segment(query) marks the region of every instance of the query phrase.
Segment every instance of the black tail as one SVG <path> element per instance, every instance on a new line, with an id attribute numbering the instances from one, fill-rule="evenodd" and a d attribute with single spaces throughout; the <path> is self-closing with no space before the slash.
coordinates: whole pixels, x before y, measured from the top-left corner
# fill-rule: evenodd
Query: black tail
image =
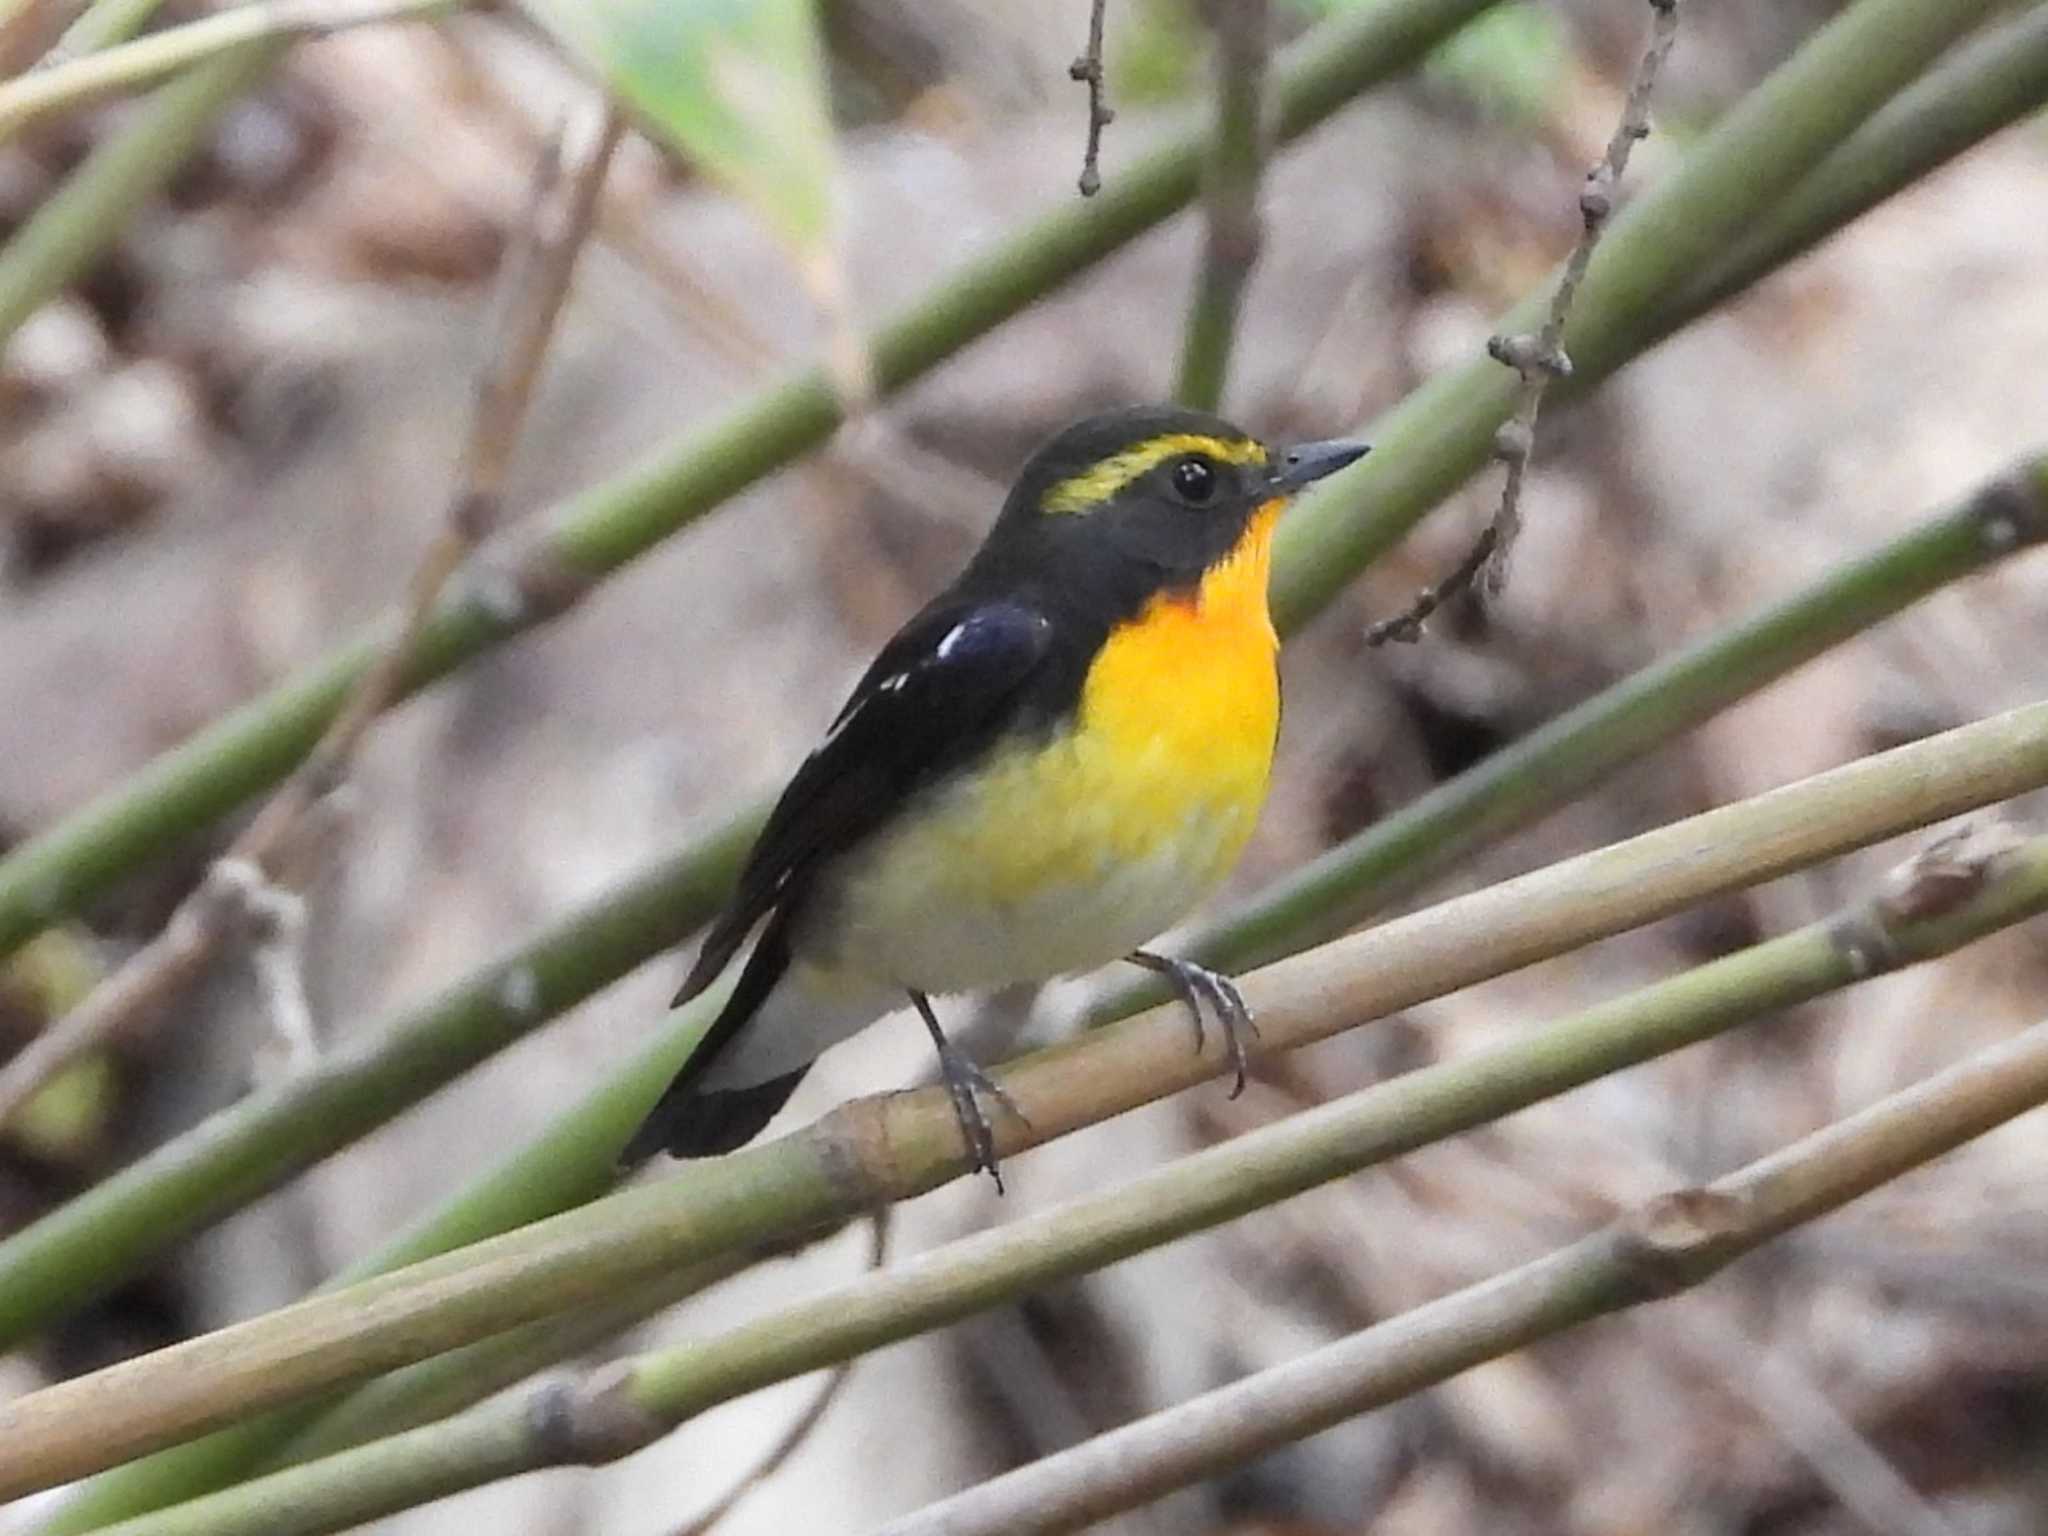
<path id="1" fill-rule="evenodd" d="M 729 1090 L 697 1090 L 680 1074 L 633 1135 L 619 1160 L 622 1168 L 633 1168 L 663 1150 L 681 1159 L 717 1156 L 740 1148 L 755 1138 L 787 1101 L 807 1071 L 806 1067 L 760 1084 Z"/>
<path id="2" fill-rule="evenodd" d="M 734 1035 L 750 1021 L 790 963 L 787 933 L 790 917 L 786 909 L 770 918 L 719 1016 L 626 1145 L 618 1160 L 621 1169 L 631 1169 L 664 1149 L 681 1158 L 709 1157 L 733 1151 L 751 1141 L 790 1097 L 807 1067 L 761 1083 L 729 1089 L 704 1089 L 696 1086 Z M 687 999 L 708 984 L 700 961 L 682 995 Z"/>

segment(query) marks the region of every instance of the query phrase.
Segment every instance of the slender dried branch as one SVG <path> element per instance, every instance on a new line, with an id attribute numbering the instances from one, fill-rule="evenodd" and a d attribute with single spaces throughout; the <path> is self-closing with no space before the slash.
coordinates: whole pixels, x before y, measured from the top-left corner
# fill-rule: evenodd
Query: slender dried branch
<path id="1" fill-rule="evenodd" d="M 1647 187 L 1616 215 L 1578 291 L 1564 341 L 1574 367 L 1566 392 L 1580 396 L 1659 338 L 1701 313 L 1687 287 L 1699 273 L 1718 264 L 1810 171 L 1928 69 L 1943 50 L 1998 9 L 1969 0 L 1861 0 L 1836 14 L 1760 84 L 1727 110 L 1669 173 Z M 1513 380 L 1500 366 L 1485 358 L 1427 381 L 1375 422 L 1367 433 L 1376 450 L 1368 460 L 1315 488 L 1292 508 L 1276 539 L 1272 598 L 1277 626 L 1285 635 L 1319 609 L 1358 570 L 1401 541 L 1429 507 L 1487 460 L 1494 434 L 1512 410 Z M 1538 326 L 1546 306 L 1539 295 L 1516 307 L 1500 326 L 1508 332 Z M 1904 157 L 1940 153 L 1924 136 Z M 1951 99 L 1950 113 L 1973 118 L 1977 109 Z M 1856 194 L 1876 199 L 1883 191 L 1865 185 Z"/>
<path id="2" fill-rule="evenodd" d="M 845 1104 L 805 1131 L 690 1168 L 689 1176 L 626 1190 L 576 1211 L 0 1405 L 0 1498 L 71 1479 L 259 1410 L 353 1382 L 567 1309 L 598 1303 L 663 1271 L 849 1218 L 963 1175 L 970 1161 L 945 1094 L 931 1089 Z M 1246 977 L 1266 1049 L 1290 1049 L 1569 948 L 1653 921 L 1708 895 L 1775 877 L 1816 857 L 2048 783 L 2048 704 L 1930 738 L 1406 916 Z M 1003 1156 L 1207 1079 L 1226 1067 L 1222 1042 L 1213 1036 L 1200 1057 L 1189 1051 L 1184 1017 L 1169 1006 L 1019 1059 L 1000 1074 L 1029 1124 L 1004 1118 L 996 1135 Z M 1315 1166 L 1347 1167 L 1352 1143 L 1339 1134 L 1321 1165 L 1305 1153 L 1266 1167 L 1279 1184 L 1196 1182 L 1179 1205 L 1146 1199 L 1135 1214 L 1160 1241 L 1315 1183 Z M 1443 1103 L 1401 1123 L 1411 1139 L 1486 1102 L 1469 1084 L 1442 1122 Z M 1555 1061 L 1502 1084 L 1507 1104 L 1530 1103 Z M 1866 973 L 1899 951 L 1895 935 L 1857 950 Z M 691 1005 L 698 1024 L 719 1000 L 710 994 Z M 1409 1093 L 1421 1073 L 1384 1086 Z"/>
<path id="3" fill-rule="evenodd" d="M 2048 1021 L 1704 1187 L 1674 1190 L 1626 1214 L 1604 1230 L 1541 1259 L 1408 1312 L 1293 1362 L 1270 1369 L 968 1490 L 885 1528 L 882 1536 L 1039 1536 L 1081 1528 L 1449 1378 L 1467 1369 L 1603 1315 L 1668 1297 L 1707 1281 L 1737 1258 L 2048 1101 Z"/>
<path id="4" fill-rule="evenodd" d="M 44 1031 L 0 1070 L 0 1124 L 5 1124 L 62 1066 L 116 1037 L 134 1032 L 182 994 L 233 941 L 258 941 L 264 991 L 285 1004 L 283 1034 L 301 1056 L 311 1029 L 299 1016 L 303 989 L 298 983 L 282 896 L 302 885 L 305 871 L 294 868 L 294 841 L 309 810 L 339 786 L 370 724 L 403 689 L 406 673 L 449 580 L 495 523 L 507 466 L 600 184 L 621 130 L 620 118 L 607 111 L 590 151 L 563 193 L 559 150 L 551 145 L 539 164 L 521 242 L 509 257 L 497 337 L 481 371 L 471 429 L 444 523 L 412 577 L 403 620 L 313 749 L 172 916 L 160 938 L 138 950 L 84 1002 Z"/>
<path id="5" fill-rule="evenodd" d="M 152 93 L 132 117 L 95 146 L 91 153 L 0 247 L 0 344 L 4 344 L 35 309 L 91 268 L 121 231 L 132 226 L 131 214 L 149 194 L 162 187 L 210 135 L 221 114 L 246 94 L 288 47 L 286 42 L 268 39 L 241 45 L 192 68 Z"/>
<path id="6" fill-rule="evenodd" d="M 1484 570 L 1488 591 L 1497 595 L 1505 579 L 1506 564 L 1520 526 L 1520 504 L 1543 397 L 1552 380 L 1569 377 L 1573 367 L 1562 341 L 1575 299 L 1611 215 L 1620 181 L 1635 143 L 1650 133 L 1649 105 L 1657 76 L 1677 37 L 1679 0 L 1647 0 L 1652 12 L 1650 34 L 1625 98 L 1621 117 L 1600 161 L 1587 173 L 1577 201 L 1582 231 L 1563 267 L 1539 330 L 1497 334 L 1488 341 L 1488 355 L 1517 373 L 1518 383 L 1509 417 L 1496 431 L 1493 455 L 1505 465 L 1501 498 L 1492 520 L 1449 578 L 1422 591 L 1402 613 L 1369 627 L 1367 644 L 1419 641 L 1425 620 L 1446 600 L 1467 588 Z"/>
<path id="7" fill-rule="evenodd" d="M 1243 294 L 1263 240 L 1258 200 L 1264 157 L 1264 100 L 1271 14 L 1267 0 L 1208 0 L 1206 11 L 1215 40 L 1217 77 L 1215 121 L 1203 189 L 1204 231 L 1202 251 L 1184 339 L 1175 396 L 1185 406 L 1212 411 L 1220 407 Z"/>
<path id="8" fill-rule="evenodd" d="M 119 1527 L 124 1536 L 312 1532 L 338 1529 L 479 1483 L 544 1466 L 616 1460 L 720 1402 L 960 1318 L 1290 1196 L 1570 1088 L 1896 966 L 1924 959 L 2048 908 L 2048 837 L 2023 842 L 1992 824 L 1943 838 L 1884 882 L 1877 894 L 1830 919 L 1595 1008 L 1503 1047 L 1409 1073 L 1178 1161 L 1126 1185 L 938 1248 L 909 1263 L 772 1312 L 719 1337 L 627 1359 L 578 1381 L 555 1381 L 425 1430 L 398 1435 Z M 1340 989 L 1329 989 L 1317 1001 L 1348 1014 Z"/>
<path id="9" fill-rule="evenodd" d="M 260 41 L 303 40 L 365 25 L 424 18 L 451 10 L 466 0 L 254 0 L 234 8 L 99 51 L 74 52 L 68 35 L 33 71 L 0 85 L 0 144 L 39 116 L 75 109 L 112 93 L 143 88 L 186 68 Z"/>
<path id="10" fill-rule="evenodd" d="M 65 1066 L 91 1048 L 116 1042 L 127 1021 L 150 1016 L 171 999 L 181 995 L 204 973 L 216 942 L 211 936 L 238 916 L 233 892 L 218 875 L 218 863 L 158 934 L 70 1010 L 52 1022 L 0 1068 L 0 1125 L 6 1124 Z"/>
<path id="11" fill-rule="evenodd" d="M 1100 190 L 1099 155 L 1103 130 L 1114 120 L 1115 113 L 1107 105 L 1104 59 L 1104 38 L 1107 0 L 1092 0 L 1088 38 L 1085 51 L 1070 64 L 1069 75 L 1075 82 L 1086 82 L 1088 93 L 1088 128 L 1082 168 L 1078 180 L 1078 189 L 1083 197 L 1092 197 Z"/>

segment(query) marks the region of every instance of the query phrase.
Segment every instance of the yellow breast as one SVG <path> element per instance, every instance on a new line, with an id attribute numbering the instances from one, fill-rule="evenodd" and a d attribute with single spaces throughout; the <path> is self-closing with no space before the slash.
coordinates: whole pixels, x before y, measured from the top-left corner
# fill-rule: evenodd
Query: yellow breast
<path id="1" fill-rule="evenodd" d="M 1179 920 L 1230 870 L 1253 828 L 1266 793 L 1279 716 L 1277 644 L 1265 600 L 1276 501 L 1261 510 L 1234 554 L 1210 571 L 1195 594 L 1155 599 L 1136 619 L 1115 630 L 1089 670 L 1073 724 L 1053 738 L 1011 745 L 943 791 L 911 821 L 880 836 L 846 872 L 837 906 L 836 960 L 864 960 L 904 983 L 947 992 L 1088 969 L 1124 954 Z"/>

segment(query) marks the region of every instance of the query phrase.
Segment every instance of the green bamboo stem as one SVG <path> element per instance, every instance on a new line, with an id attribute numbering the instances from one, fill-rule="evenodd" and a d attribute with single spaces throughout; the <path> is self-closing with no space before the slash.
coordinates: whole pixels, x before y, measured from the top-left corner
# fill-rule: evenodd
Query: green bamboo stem
<path id="1" fill-rule="evenodd" d="M 1209 15 L 1215 42 L 1217 80 L 1215 118 L 1203 182 L 1204 235 L 1201 256 L 1187 321 L 1174 396 L 1182 405 L 1213 412 L 1220 408 L 1243 295 L 1257 257 L 1262 236 L 1258 203 L 1263 157 L 1262 111 L 1270 18 L 1267 0 L 1210 0 Z"/>
<path id="2" fill-rule="evenodd" d="M 1965 41 L 1899 94 L 1800 182 L 1792 193 L 1764 213 L 1736 243 L 1686 286 L 1654 334 L 1661 337 L 1749 285 L 1756 271 L 1785 265 L 1857 216 L 2000 129 L 2040 109 L 2048 96 L 2048 8 L 2036 3 L 2021 7 L 2019 13 Z"/>
<path id="3" fill-rule="evenodd" d="M 1939 843 L 1872 898 L 1814 925 L 1596 1007 L 1502 1047 L 1404 1075 L 1175 1162 L 1119 1189 L 1024 1218 L 771 1313 L 716 1338 L 646 1354 L 601 1372 L 579 1387 L 557 1382 L 427 1429 L 401 1434 L 116 1528 L 126 1536 L 312 1532 L 339 1529 L 494 1479 L 545 1466 L 611 1460 L 647 1445 L 680 1422 L 740 1395 L 970 1315 L 1230 1219 L 1891 968 L 1927 959 L 2048 909 L 2048 841 L 1965 835 Z"/>
<path id="4" fill-rule="evenodd" d="M 1425 1305 L 1288 1364 L 1274 1367 L 965 1491 L 887 1526 L 878 1536 L 1039 1536 L 1076 1530 L 1230 1468 L 1582 1323 L 1703 1284 L 1736 1259 L 2048 1101 L 2048 1023 L 2042 1023 L 1710 1185 L 1665 1193 L 1563 1250 Z M 272 1504 L 278 1521 L 214 1527 L 221 1532 L 331 1529 L 324 1511 L 311 1523 L 280 1498 Z"/>
<path id="5" fill-rule="evenodd" d="M 287 42 L 355 26 L 422 18 L 452 9 L 461 0 L 361 0 L 351 9 L 333 4 L 331 0 L 274 0 L 270 3 L 247 4 L 130 41 L 54 62 L 0 84 L 0 143 L 4 143 L 24 125 L 46 114 L 75 109 L 106 95 L 143 88 L 176 73 L 259 42 Z"/>
<path id="6" fill-rule="evenodd" d="M 220 112 L 246 92 L 274 60 L 282 44 L 267 40 L 242 45 L 210 60 L 152 94 L 135 122 L 99 146 L 0 250 L 0 344 L 4 342 L 32 312 L 90 266 L 144 197 L 167 181 L 211 129 Z M 36 924 L 0 947 L 9 951 L 40 924 Z M 9 919 L 0 919 L 0 934 L 8 931 Z"/>
<path id="7" fill-rule="evenodd" d="M 301 1463 L 447 1417 L 546 1368 L 577 1359 L 669 1307 L 757 1263 L 758 1255 L 736 1250 L 698 1265 L 659 1276 L 598 1306 L 544 1318 L 382 1376 L 344 1397 L 264 1460 L 266 1466 Z"/>
<path id="8" fill-rule="evenodd" d="M 672 1268 L 800 1234 L 927 1190 L 964 1172 L 968 1163 L 943 1089 L 851 1102 L 810 1128 L 513 1232 L 0 1405 L 0 1499 L 73 1479 L 250 1414 L 355 1382 L 561 1311 L 599 1303 Z M 1287 1049 L 1668 914 L 1707 896 L 1776 877 L 1818 859 L 2048 783 L 2048 705 L 2035 705 L 1930 738 L 1443 903 L 1267 968 L 1245 980 L 1266 1049 Z M 1029 1125 L 1006 1119 L 996 1127 L 1004 1155 L 1186 1088 L 1223 1069 L 1216 1031 L 1200 1057 L 1189 1051 L 1185 1017 L 1167 1007 L 1021 1059 L 1001 1075 Z"/>
<path id="9" fill-rule="evenodd" d="M 1763 213 L 1950 44 L 1999 8 L 1995 0 L 1861 0 L 1838 15 L 1725 114 L 1672 172 L 1615 215 L 1577 292 L 1563 336 L 1575 390 L 1589 388 L 1636 355 L 1627 340 L 1649 326 L 1692 274 L 1717 259 Z M 1275 619 L 1285 633 L 1318 611 L 1358 572 L 1399 542 L 1423 516 L 1489 459 L 1496 430 L 1507 417 L 1518 380 L 1514 372 L 1484 357 L 1427 381 L 1373 426 L 1374 454 L 1316 488 L 1297 504 L 1279 528 L 1273 590 Z M 1503 334 L 1535 330 L 1550 297 L 1547 286 L 1494 327 Z"/>
<path id="10" fill-rule="evenodd" d="M 468 593 L 445 606 L 422 638 L 408 693 L 553 615 L 567 600 L 707 512 L 825 441 L 841 419 L 832 384 L 815 366 L 763 391 L 718 422 L 684 436 L 639 465 L 559 508 L 523 566 L 528 600 L 507 605 L 499 594 Z M 116 879 L 279 780 L 310 748 L 380 643 L 381 631 L 351 641 L 305 672 L 232 712 L 149 764 L 121 786 L 0 857 L 0 955 L 80 906 Z M 1191 199 L 1198 180 L 1202 135 L 1188 132 L 1082 205 L 1065 205 L 968 266 L 870 339 L 877 386 L 884 394 L 898 390 L 1023 308 L 1165 219 Z M 1405 70 L 1432 46 L 1497 0 L 1390 0 L 1326 26 L 1291 53 L 1276 74 L 1280 138 L 1296 138 L 1374 84 Z M 134 201 L 138 172 L 100 190 L 91 220 L 69 216 L 35 237 L 37 282 L 26 282 L 24 242 L 53 209 L 47 208 L 0 253 L 0 338 L 56 287 Z M 183 127 L 187 142 L 233 92 L 214 73 L 236 60 L 238 90 L 280 45 L 265 41 L 196 70 L 165 93 L 216 81 Z M 147 167 L 161 176 L 177 156 L 154 148 Z M 141 154 L 128 134 L 106 149 Z"/>

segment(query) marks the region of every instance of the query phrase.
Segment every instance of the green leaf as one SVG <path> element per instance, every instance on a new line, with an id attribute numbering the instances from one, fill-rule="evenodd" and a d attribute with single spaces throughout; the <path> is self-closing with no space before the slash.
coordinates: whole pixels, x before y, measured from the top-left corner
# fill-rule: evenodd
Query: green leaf
<path id="1" fill-rule="evenodd" d="M 828 291 L 836 278 L 835 225 L 832 202 L 833 138 L 814 0 L 521 0 L 526 10 L 582 62 L 597 71 L 610 92 L 695 165 L 753 206 L 787 244 L 814 291 Z"/>

